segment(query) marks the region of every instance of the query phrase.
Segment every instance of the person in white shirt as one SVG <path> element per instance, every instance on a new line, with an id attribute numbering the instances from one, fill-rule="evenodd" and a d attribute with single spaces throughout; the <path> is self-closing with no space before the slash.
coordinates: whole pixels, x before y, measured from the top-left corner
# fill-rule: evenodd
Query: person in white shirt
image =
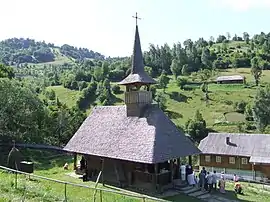
<path id="1" fill-rule="evenodd" d="M 207 177 L 205 178 L 207 178 L 208 188 L 209 194 L 212 190 L 213 186 L 213 178 L 212 173 L 211 175 L 208 171 L 207 173 Z"/>
<path id="2" fill-rule="evenodd" d="M 180 167 L 181 177 L 182 181 L 186 181 L 186 167 L 182 162 L 182 165 Z"/>
<path id="3" fill-rule="evenodd" d="M 215 170 L 212 175 L 213 187 L 215 191 L 217 188 L 217 175 Z"/>

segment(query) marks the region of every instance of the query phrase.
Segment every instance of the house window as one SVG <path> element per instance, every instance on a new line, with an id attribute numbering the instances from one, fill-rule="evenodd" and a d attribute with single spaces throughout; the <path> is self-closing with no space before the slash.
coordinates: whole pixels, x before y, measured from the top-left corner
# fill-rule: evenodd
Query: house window
<path id="1" fill-rule="evenodd" d="M 229 157 L 229 164 L 235 164 L 235 157 Z"/>
<path id="2" fill-rule="evenodd" d="M 207 155 L 205 157 L 205 162 L 211 162 L 211 156 Z"/>
<path id="3" fill-rule="evenodd" d="M 243 158 L 241 159 L 242 163 L 243 164 L 248 164 L 248 162 L 247 158 Z"/>
<path id="4" fill-rule="evenodd" d="M 216 163 L 221 163 L 221 156 L 216 156 Z"/>

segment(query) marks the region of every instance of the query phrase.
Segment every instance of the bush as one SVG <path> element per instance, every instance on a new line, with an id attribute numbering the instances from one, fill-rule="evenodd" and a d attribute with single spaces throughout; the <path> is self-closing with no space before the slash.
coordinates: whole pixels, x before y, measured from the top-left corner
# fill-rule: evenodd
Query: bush
<path id="1" fill-rule="evenodd" d="M 240 113 L 244 113 L 245 109 L 245 108 L 247 104 L 246 102 L 242 100 L 243 101 L 237 102 L 234 103 L 234 107 L 235 111 Z"/>
<path id="2" fill-rule="evenodd" d="M 187 79 L 185 78 L 178 77 L 177 80 L 177 84 L 180 88 L 181 89 L 185 88 L 184 87 L 187 83 Z"/>
<path id="3" fill-rule="evenodd" d="M 114 85 L 112 88 L 113 93 L 116 94 L 120 94 L 121 92 L 120 86 L 118 85 Z"/>
<path id="4" fill-rule="evenodd" d="M 246 122 L 246 130 L 256 130 L 256 126 L 249 122 Z"/>

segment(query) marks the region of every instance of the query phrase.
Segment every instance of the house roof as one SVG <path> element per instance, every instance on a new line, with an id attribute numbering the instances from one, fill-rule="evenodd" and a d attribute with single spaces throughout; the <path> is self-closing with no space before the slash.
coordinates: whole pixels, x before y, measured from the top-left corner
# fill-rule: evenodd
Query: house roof
<path id="1" fill-rule="evenodd" d="M 249 162 L 254 163 L 260 163 L 269 164 L 270 162 L 270 157 L 266 157 L 266 156 L 263 157 L 251 156 L 250 160 L 249 161 Z"/>
<path id="2" fill-rule="evenodd" d="M 233 75 L 231 76 L 221 76 L 217 77 L 216 81 L 231 81 L 240 80 L 244 80 L 244 77 L 240 75 Z"/>
<path id="3" fill-rule="evenodd" d="M 71 152 L 93 155 L 136 162 L 147 163 L 155 163 L 164 162 L 171 159 L 200 153 L 200 151 L 184 133 L 178 130 L 171 120 L 167 117 L 161 109 L 154 105 L 150 105 L 146 108 L 142 117 L 126 117 L 126 105 L 123 106 L 103 106 L 95 107 L 90 115 L 86 119 L 78 130 L 65 147 L 64 150 Z"/>
<path id="4" fill-rule="evenodd" d="M 135 36 L 133 52 L 132 58 L 132 62 L 131 73 L 123 80 L 118 84 L 124 85 L 136 83 L 149 84 L 154 84 L 157 82 L 147 74 L 144 69 L 143 57 L 141 47 L 139 34 L 138 27 L 136 24 Z"/>
<path id="5" fill-rule="evenodd" d="M 270 162 L 269 156 L 270 156 L 270 134 L 254 134 L 220 133 L 209 133 L 207 137 L 202 140 L 199 145 L 199 149 L 203 152 L 201 153 L 210 154 L 228 155 L 237 156 L 244 156 L 251 157 L 250 162 L 257 161 L 261 161 L 261 163 L 266 160 Z M 226 143 L 226 138 L 229 138 L 229 144 Z"/>

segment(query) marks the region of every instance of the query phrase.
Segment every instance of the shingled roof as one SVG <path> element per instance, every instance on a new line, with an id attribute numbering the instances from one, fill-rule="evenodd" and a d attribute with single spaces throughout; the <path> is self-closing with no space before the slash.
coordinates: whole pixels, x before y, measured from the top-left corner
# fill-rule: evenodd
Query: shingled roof
<path id="1" fill-rule="evenodd" d="M 229 76 L 221 76 L 217 77 L 216 81 L 218 82 L 221 81 L 236 81 L 243 80 L 246 78 L 240 75 L 231 75 Z"/>
<path id="2" fill-rule="evenodd" d="M 199 145 L 199 149 L 205 154 L 231 155 L 234 156 L 242 156 L 251 157 L 249 162 L 256 163 L 266 163 L 266 162 L 270 163 L 270 134 L 254 134 L 220 133 L 209 133 L 207 137 L 202 140 Z M 228 138 L 229 144 L 226 143 L 226 138 Z"/>
<path id="3" fill-rule="evenodd" d="M 84 122 L 63 150 L 71 152 L 98 156 L 144 163 L 157 163 L 164 162 L 171 159 L 200 153 L 199 149 L 195 146 L 189 138 L 185 136 L 183 132 L 179 131 L 173 123 L 164 113 L 161 109 L 154 105 L 149 105 L 145 111 L 143 117 L 130 117 L 126 116 L 126 106 L 103 106 L 95 107 L 89 117 Z"/>
<path id="4" fill-rule="evenodd" d="M 131 72 L 125 79 L 120 82 L 119 83 L 119 84 L 124 85 L 135 83 L 150 84 L 154 84 L 157 82 L 147 74 L 144 69 L 143 57 L 141 47 L 139 34 L 138 30 L 138 26 L 136 24 L 135 38 L 133 52 L 132 59 L 132 63 Z"/>

